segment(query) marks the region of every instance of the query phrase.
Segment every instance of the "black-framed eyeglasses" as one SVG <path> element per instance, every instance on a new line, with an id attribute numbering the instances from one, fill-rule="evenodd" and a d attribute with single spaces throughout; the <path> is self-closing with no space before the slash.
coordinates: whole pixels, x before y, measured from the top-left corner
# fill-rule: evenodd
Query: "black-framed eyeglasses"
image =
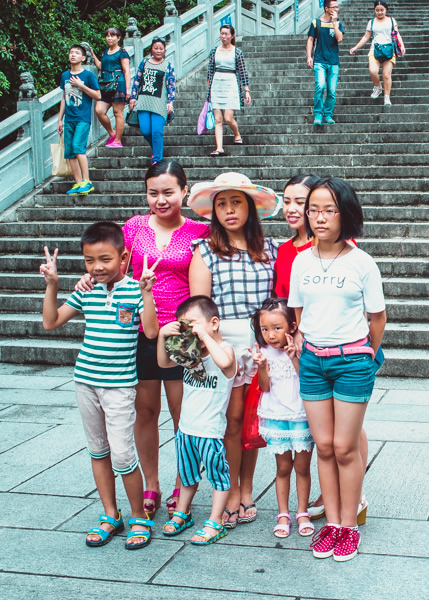
<path id="1" fill-rule="evenodd" d="M 305 211 L 309 219 L 317 219 L 320 212 L 321 215 L 322 213 L 322 217 L 328 220 L 334 218 L 341 211 L 337 211 L 333 209 L 322 210 L 318 210 L 313 208 Z"/>

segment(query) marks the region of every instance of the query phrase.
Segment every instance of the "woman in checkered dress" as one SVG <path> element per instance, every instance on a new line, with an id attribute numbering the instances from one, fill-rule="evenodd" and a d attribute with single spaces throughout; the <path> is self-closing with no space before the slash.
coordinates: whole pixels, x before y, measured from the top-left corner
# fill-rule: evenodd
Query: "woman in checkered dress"
<path id="1" fill-rule="evenodd" d="M 239 369 L 233 388 L 227 413 L 227 428 L 224 440 L 231 474 L 231 489 L 224 521 L 226 527 L 232 529 L 239 523 L 247 523 L 255 520 L 257 511 L 252 498 L 253 476 L 257 458 L 257 450 L 241 451 L 241 435 L 245 392 L 256 371 L 248 348 L 254 345 L 254 335 L 250 325 L 250 317 L 272 293 L 274 266 L 277 255 L 277 246 L 271 238 L 264 238 L 259 218 L 270 216 L 277 208 L 277 198 L 272 190 L 255 185 L 245 176 L 238 173 L 224 173 L 211 182 L 197 183 L 192 188 L 188 204 L 197 214 L 211 219 L 211 238 L 197 242 L 189 273 L 191 295 L 203 294 L 211 297 L 217 304 L 221 319 L 221 332 L 224 339 L 234 347 Z"/>

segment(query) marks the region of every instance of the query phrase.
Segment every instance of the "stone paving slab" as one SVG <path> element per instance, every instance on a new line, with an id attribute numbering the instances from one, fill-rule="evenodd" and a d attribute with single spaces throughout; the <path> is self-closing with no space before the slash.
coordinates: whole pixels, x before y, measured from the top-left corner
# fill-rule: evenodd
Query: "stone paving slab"
<path id="1" fill-rule="evenodd" d="M 115 598 L 121 599 L 126 598 L 140 598 L 144 595 L 146 600 L 176 600 L 181 597 L 187 600 L 229 600 L 274 600 L 282 598 L 292 598 L 296 600 L 296 596 L 255 594 L 251 592 L 236 592 L 212 590 L 204 590 L 203 595 L 200 589 L 193 589 L 186 587 L 160 585 L 109 581 L 110 582 L 97 581 L 95 586 L 92 580 L 44 576 L 0 573 L 0 590 L 7 600 L 21 600 L 29 598 L 49 600 L 75 600 L 79 598 L 97 597 L 110 599 Z M 302 600 L 314 600 L 310 599 L 302 597 Z"/>
<path id="2" fill-rule="evenodd" d="M 370 499 L 370 514 L 383 517 L 398 518 L 429 519 L 429 492 L 427 467 L 429 463 L 429 444 L 388 442 L 383 447 L 366 475 L 364 483 L 366 496 Z M 429 554 L 429 537 L 428 539 L 428 556 Z"/>
<path id="3" fill-rule="evenodd" d="M 95 486 L 90 464 L 90 460 L 86 449 L 82 449 L 40 473 L 36 474 L 25 482 L 15 487 L 13 491 L 28 494 L 37 494 L 67 496 L 73 496 L 83 498 L 94 492 Z"/>
<path id="4" fill-rule="evenodd" d="M 186 580 L 189 587 L 240 591 L 245 581 L 246 588 L 255 592 L 276 594 L 280 589 L 288 594 L 303 597 L 314 597 L 315 590 L 319 599 L 348 598 L 355 600 L 366 600 L 370 598 L 378 600 L 422 600 L 422 590 L 426 589 L 428 561 L 423 559 L 371 555 L 360 552 L 359 559 L 340 564 L 330 559 L 315 561 L 310 550 L 305 551 L 287 550 L 278 548 L 264 549 L 263 555 L 258 547 L 241 547 L 218 543 L 207 552 L 202 548 L 187 546 L 153 579 L 153 583 L 168 584 L 172 581 L 178 583 L 182 581 L 184 564 L 186 567 Z"/>
<path id="5" fill-rule="evenodd" d="M 429 406 L 429 395 L 428 391 L 422 391 L 414 390 L 410 393 L 405 394 L 403 390 L 389 390 L 383 397 L 380 402 L 382 404 L 404 404 L 404 401 L 407 400 L 409 404 L 417 406 Z"/>
<path id="6" fill-rule="evenodd" d="M 0 402 L 16 405 L 21 404 L 37 406 L 44 406 L 46 405 L 50 407 L 55 406 L 76 406 L 76 398 L 74 392 L 53 390 L 11 389 L 0 389 Z"/>
<path id="7" fill-rule="evenodd" d="M 428 442 L 429 438 L 429 423 L 420 423 L 418 422 L 404 423 L 388 420 L 378 421 L 367 419 L 364 426 L 369 439 L 383 441 L 423 442 Z"/>
<path id="8" fill-rule="evenodd" d="M 20 493 L 0 493 L 0 500 L 2 509 L 0 512 L 0 527 L 9 527 L 35 529 L 43 529 L 52 530 L 57 528 L 63 523 L 90 505 L 94 501 L 85 499 L 73 497 L 63 497 L 31 494 L 31 496 Z"/>
<path id="9" fill-rule="evenodd" d="M 375 389 L 394 390 L 402 390 L 413 393 L 416 391 L 429 391 L 429 379 L 425 378 L 404 378 L 382 377 L 377 377 L 375 384 Z"/>
<path id="10" fill-rule="evenodd" d="M 365 422 L 370 421 L 394 421 L 403 423 L 407 422 L 424 423 L 429 423 L 429 402 L 426 404 L 417 405 L 397 404 L 389 404 L 388 409 L 386 404 L 369 405 L 365 417 Z"/>
<path id="11" fill-rule="evenodd" d="M 88 548 L 82 541 L 82 535 L 59 531 L 42 531 L 2 528 L 0 532 L 0 547 L 8 549 L 7 553 L 2 553 L 2 570 L 23 573 L 89 578 L 95 581 L 99 579 L 107 581 L 113 580 L 145 583 L 151 579 L 166 561 L 170 561 L 174 555 L 182 549 L 183 544 L 179 543 L 172 544 L 164 540 L 158 540 L 156 544 L 151 544 L 142 557 L 142 551 L 127 551 L 124 547 L 124 537 L 116 536 L 107 546 L 100 548 Z M 93 587 L 93 595 L 97 598 L 96 587 Z"/>
<path id="12" fill-rule="evenodd" d="M 71 406 L 50 406 L 18 405 L 9 408 L 2 412 L 2 421 L 7 422 L 25 423 L 28 424 L 33 423 L 56 424 L 81 424 L 81 420 L 80 415 L 76 408 Z"/>
<path id="13" fill-rule="evenodd" d="M 8 491 L 55 464 L 79 450 L 85 445 L 82 425 L 57 426 L 26 442 L 2 454 L 2 475 L 0 479 L 0 490 Z"/>
<path id="14" fill-rule="evenodd" d="M 362 545 L 358 559 L 342 565 L 331 560 L 315 561 L 309 548 L 311 538 L 299 537 L 295 521 L 288 540 L 279 540 L 272 535 L 276 512 L 275 479 L 275 459 L 262 449 L 256 469 L 254 494 L 259 513 L 256 523 L 239 526 L 218 544 L 205 548 L 194 548 L 189 542 L 192 534 L 209 515 L 212 491 L 204 473 L 192 508 L 195 525 L 175 538 L 165 539 L 161 528 L 168 518 L 165 501 L 173 489 L 176 472 L 173 427 L 164 395 L 160 420 L 160 479 L 164 505 L 157 513 L 152 545 L 146 550 L 131 552 L 124 550 L 125 532 L 104 548 L 88 549 L 84 543 L 86 531 L 96 524 L 102 508 L 93 480 L 78 411 L 75 402 L 71 368 L 22 367 L 0 364 L 1 387 L 5 376 L 22 382 L 22 388 L 0 388 L 0 448 L 2 463 L 1 489 L 14 491 L 0 491 L 0 545 L 9 550 L 0 562 L 0 596 L 13 600 L 90 597 L 102 595 L 119 598 L 133 596 L 157 600 L 176 600 L 178 593 L 188 600 L 254 600 L 284 598 L 314 600 L 419 600 L 429 573 L 428 472 L 429 456 L 428 381 L 380 379 L 369 406 L 365 423 L 369 439 L 369 468 L 363 488 L 369 503 L 367 524 L 362 527 Z M 130 511 L 121 478 L 116 478 L 117 497 L 126 521 Z M 311 467 L 313 476 L 312 499 L 319 493 L 315 452 Z M 296 502 L 295 484 L 292 477 L 290 504 L 293 519 Z M 315 523 L 317 530 L 325 521 L 321 520 Z"/>
<path id="15" fill-rule="evenodd" d="M 51 367 L 48 365 L 27 365 L 8 363 L 0 363 L 0 374 L 2 377 L 2 381 L 4 375 L 23 375 L 27 376 L 34 375 L 39 375 L 43 374 L 43 377 L 47 376 L 52 377 L 59 377 L 72 380 L 73 370 L 70 366 L 56 367 Z"/>
<path id="16" fill-rule="evenodd" d="M 27 424 L 28 426 L 24 427 L 19 423 L 9 423 L 1 421 L 0 424 L 0 453 L 4 453 L 16 446 L 49 430 L 51 426 L 43 424 Z M 4 457 L 2 457 L 2 463 L 4 466 Z M 3 414 L 1 418 L 3 420 Z"/>
<path id="17" fill-rule="evenodd" d="M 2 375 L 1 380 L 1 387 L 7 389 L 28 389 L 33 390 L 40 389 L 44 389 L 48 390 L 56 388 L 69 382 L 70 378 L 62 377 L 54 377 L 34 375 L 27 376 L 17 375 Z"/>

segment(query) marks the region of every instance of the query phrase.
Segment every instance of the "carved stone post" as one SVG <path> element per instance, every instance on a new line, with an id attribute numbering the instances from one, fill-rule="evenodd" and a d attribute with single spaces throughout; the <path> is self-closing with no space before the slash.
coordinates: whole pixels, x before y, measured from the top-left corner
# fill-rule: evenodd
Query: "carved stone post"
<path id="1" fill-rule="evenodd" d="M 30 72 L 24 72 L 20 74 L 21 84 L 19 88 L 17 107 L 17 111 L 28 111 L 30 118 L 29 122 L 20 133 L 18 137 L 24 137 L 28 132 L 31 142 L 32 173 L 35 187 L 45 179 L 44 166 L 43 139 L 43 117 L 42 106 L 37 97 L 37 93 L 35 89 L 33 77 Z"/>
<path id="2" fill-rule="evenodd" d="M 175 49 L 174 58 L 171 62 L 172 62 L 175 70 L 176 78 L 177 79 L 181 78 L 183 69 L 182 64 L 182 26 L 179 14 L 173 0 L 165 0 L 165 11 L 164 24 L 172 23 L 174 26 L 173 39 L 171 40 L 174 44 Z"/>
<path id="3" fill-rule="evenodd" d="M 207 24 L 207 52 L 209 52 L 213 47 L 215 43 L 214 41 L 217 37 L 218 33 L 214 31 L 213 18 L 213 7 L 210 0 L 198 0 L 198 4 L 206 4 L 206 10 L 205 17 Z"/>

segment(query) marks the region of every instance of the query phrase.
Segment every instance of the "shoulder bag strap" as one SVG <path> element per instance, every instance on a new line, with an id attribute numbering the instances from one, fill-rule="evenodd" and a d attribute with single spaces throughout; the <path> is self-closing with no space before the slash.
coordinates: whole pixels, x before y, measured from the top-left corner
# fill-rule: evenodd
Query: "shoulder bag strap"
<path id="1" fill-rule="evenodd" d="M 127 263 L 125 274 L 129 273 L 128 272 L 132 256 L 132 253 L 137 239 L 139 235 L 141 230 L 145 227 L 144 221 L 144 217 L 142 214 L 142 221 L 140 226 L 137 231 L 132 244 Z"/>

